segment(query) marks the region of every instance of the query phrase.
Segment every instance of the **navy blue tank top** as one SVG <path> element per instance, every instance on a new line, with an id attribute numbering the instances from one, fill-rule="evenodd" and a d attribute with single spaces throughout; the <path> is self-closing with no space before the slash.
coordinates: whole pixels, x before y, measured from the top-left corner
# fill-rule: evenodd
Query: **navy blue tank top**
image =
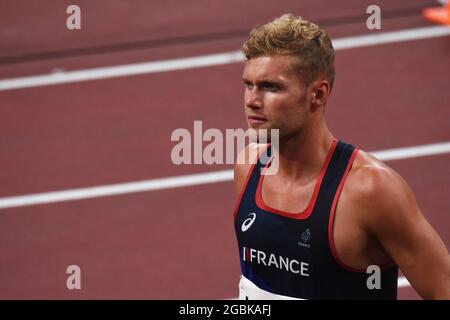
<path id="1" fill-rule="evenodd" d="M 245 185 L 236 205 L 234 216 L 241 268 L 240 299 L 289 299 L 293 298 L 306 299 L 397 299 L 397 289 L 398 267 L 379 268 L 380 281 L 376 287 L 367 284 L 374 278 L 369 279 L 374 273 L 351 268 L 340 261 L 336 253 L 333 240 L 333 225 L 335 209 L 345 180 L 358 151 L 355 147 L 342 141 L 334 140 L 320 174 L 309 204 L 306 209 L 299 213 L 288 213 L 268 207 L 262 199 L 261 190 L 264 170 L 270 165 L 270 161 L 262 161 L 261 155 L 249 172 Z M 270 154 L 270 145 L 264 154 Z"/>

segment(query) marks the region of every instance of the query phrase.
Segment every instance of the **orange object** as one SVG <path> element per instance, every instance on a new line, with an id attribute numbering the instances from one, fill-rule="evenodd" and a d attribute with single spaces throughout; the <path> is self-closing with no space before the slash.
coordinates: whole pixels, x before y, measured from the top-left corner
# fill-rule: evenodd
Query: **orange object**
<path id="1" fill-rule="evenodd" d="M 447 1 L 447 3 L 441 7 L 435 7 L 427 8 L 423 9 L 423 16 L 427 19 L 435 23 L 441 24 L 450 25 L 450 1 Z"/>

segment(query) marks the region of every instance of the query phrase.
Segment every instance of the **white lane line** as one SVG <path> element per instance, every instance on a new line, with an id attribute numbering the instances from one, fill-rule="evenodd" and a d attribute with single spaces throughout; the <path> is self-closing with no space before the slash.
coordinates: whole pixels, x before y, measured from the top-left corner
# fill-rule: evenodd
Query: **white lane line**
<path id="1" fill-rule="evenodd" d="M 164 178 L 147 180 L 134 182 L 105 185 L 101 186 L 66 190 L 18 196 L 0 198 L 0 209 L 25 206 L 50 203 L 93 198 L 142 192 L 167 189 L 229 181 L 233 179 L 233 174 L 232 170 L 225 170 L 213 172 Z"/>
<path id="2" fill-rule="evenodd" d="M 85 199 L 118 195 L 142 192 L 175 188 L 222 182 L 233 180 L 233 170 L 223 170 L 204 173 L 186 175 L 132 182 L 107 185 L 100 186 L 66 190 L 0 198 L 0 209 L 52 203 Z M 379 159 L 386 161 L 450 153 L 450 142 L 439 143 L 408 147 L 369 152 Z"/>
<path id="3" fill-rule="evenodd" d="M 88 69 L 32 76 L 15 78 L 0 80 L 0 91 L 60 84 L 112 78 L 172 71 L 213 66 L 227 64 L 244 60 L 240 51 L 229 52 L 177 59 L 165 60 L 132 64 L 114 66 Z"/>
<path id="4" fill-rule="evenodd" d="M 413 158 L 418 157 L 435 155 L 449 153 L 450 151 L 450 142 L 441 142 L 443 143 L 438 143 L 423 145 L 408 147 L 390 149 L 378 151 L 370 152 L 372 155 L 381 160 L 389 161 L 393 160 Z"/>
<path id="5" fill-rule="evenodd" d="M 430 27 L 427 27 L 380 33 L 376 34 L 365 35 L 354 37 L 340 38 L 332 42 L 336 50 L 340 50 L 352 48 L 370 46 L 382 44 L 393 43 L 417 40 L 439 37 L 450 35 L 450 27 L 446 26 L 434 26 Z"/>
<path id="6" fill-rule="evenodd" d="M 160 72 L 167 72 L 179 70 L 214 66 L 240 62 L 244 60 L 242 53 L 238 51 L 229 52 L 184 58 L 114 66 L 88 69 L 31 76 L 6 79 L 0 80 L 0 91 L 69 83 L 110 78 L 138 75 Z M 450 35 L 450 27 L 444 26 L 433 26 L 427 27 L 380 33 L 340 38 L 333 40 L 334 50 L 339 50 L 390 43 L 408 41 L 439 37 Z"/>

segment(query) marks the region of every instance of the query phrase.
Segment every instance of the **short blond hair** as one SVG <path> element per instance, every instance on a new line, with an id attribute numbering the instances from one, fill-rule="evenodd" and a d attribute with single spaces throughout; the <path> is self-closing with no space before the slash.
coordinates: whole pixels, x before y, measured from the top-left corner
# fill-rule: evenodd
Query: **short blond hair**
<path id="1" fill-rule="evenodd" d="M 258 57 L 264 56 L 281 55 L 292 56 L 294 62 L 293 67 L 303 80 L 306 87 L 319 78 L 323 77 L 329 82 L 332 89 L 335 75 L 334 58 L 334 51 L 331 40 L 326 32 L 313 23 L 291 14 L 286 14 L 260 27 L 252 29 L 249 38 L 242 46 L 242 50 L 247 60 Z"/>

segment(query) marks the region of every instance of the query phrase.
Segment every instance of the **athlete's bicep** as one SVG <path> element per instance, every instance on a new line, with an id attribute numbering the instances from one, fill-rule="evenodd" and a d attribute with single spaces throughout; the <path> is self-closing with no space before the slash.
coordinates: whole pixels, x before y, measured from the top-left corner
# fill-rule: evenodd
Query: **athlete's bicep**
<path id="1" fill-rule="evenodd" d="M 368 228 L 396 263 L 413 286 L 423 298 L 445 297 L 449 298 L 450 290 L 450 260 L 447 249 L 438 235 L 422 214 L 412 191 L 405 181 L 394 171 L 388 169 L 382 169 L 373 176 L 372 202 L 368 205 L 369 210 L 368 219 Z"/>

